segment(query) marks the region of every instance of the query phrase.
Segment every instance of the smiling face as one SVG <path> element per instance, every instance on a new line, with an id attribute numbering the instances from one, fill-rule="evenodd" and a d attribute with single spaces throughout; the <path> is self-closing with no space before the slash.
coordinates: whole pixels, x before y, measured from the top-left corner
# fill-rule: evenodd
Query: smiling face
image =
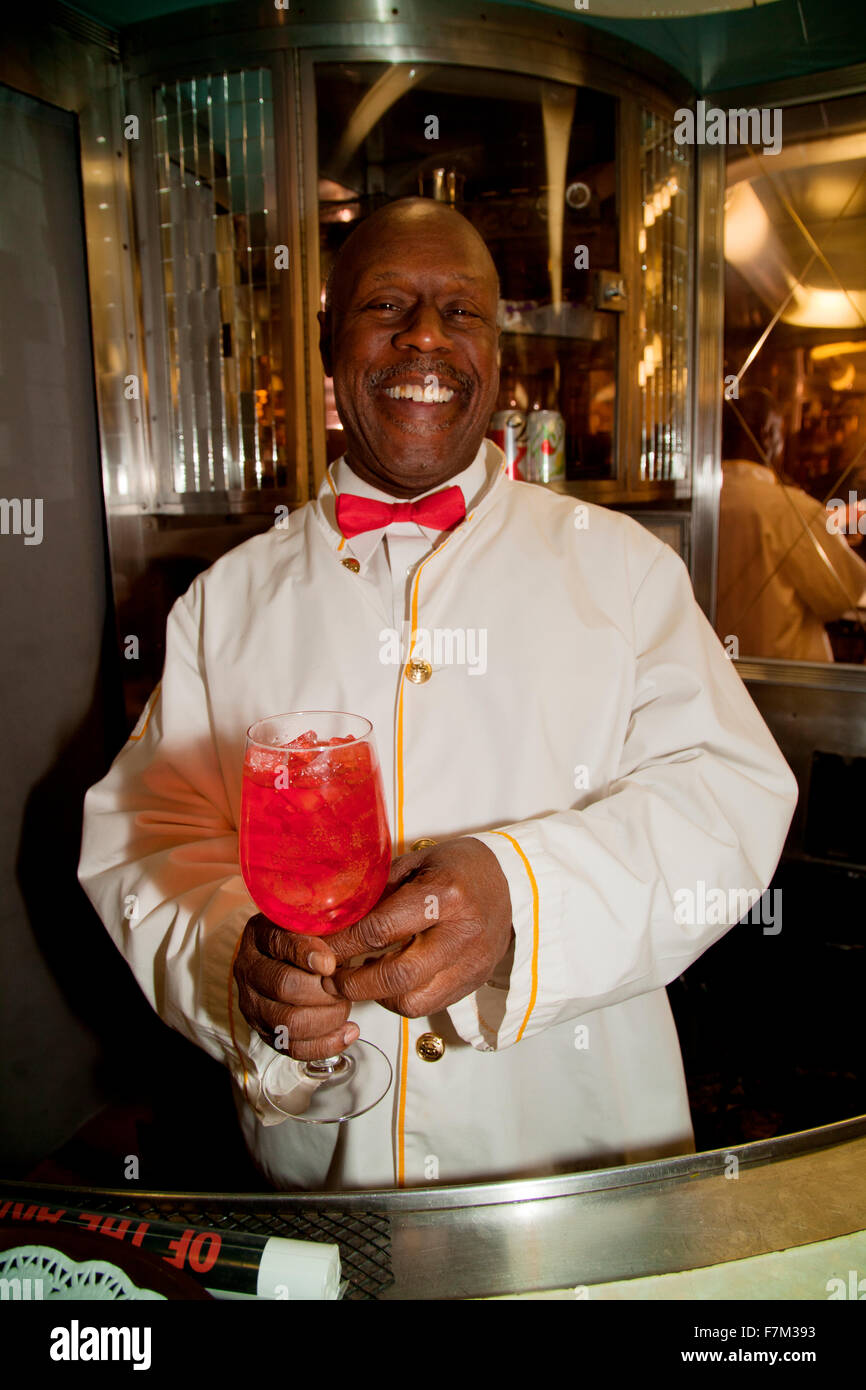
<path id="1" fill-rule="evenodd" d="M 441 485 L 473 462 L 494 408 L 498 387 L 497 276 L 484 242 L 461 215 L 429 199 L 406 199 L 386 206 L 358 227 L 341 255 L 333 278 L 330 312 L 320 314 L 322 359 L 327 373 L 333 376 L 337 410 L 344 428 L 347 460 L 359 476 L 395 496 L 407 497 Z"/>

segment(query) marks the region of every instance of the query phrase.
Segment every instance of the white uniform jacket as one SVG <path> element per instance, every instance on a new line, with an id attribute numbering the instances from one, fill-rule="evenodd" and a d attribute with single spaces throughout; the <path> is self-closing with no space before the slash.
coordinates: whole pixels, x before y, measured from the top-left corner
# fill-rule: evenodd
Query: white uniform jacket
<path id="1" fill-rule="evenodd" d="M 630 518 L 507 478 L 499 450 L 486 445 L 492 483 L 468 516 L 416 569 L 409 591 L 415 659 L 423 645 L 433 676 L 412 684 L 386 636 L 393 623 L 379 589 L 349 568 L 326 483 L 317 500 L 220 559 L 175 604 L 168 621 L 164 677 L 125 747 L 86 801 L 80 880 L 161 1018 L 229 1067 L 247 1144 L 274 1186 L 343 1189 L 487 1180 L 617 1164 L 693 1150 L 690 1114 L 676 1031 L 664 989 L 743 913 L 703 911 L 707 896 L 765 889 L 773 874 L 796 802 L 796 782 L 694 597 L 686 569 L 675 553 Z M 345 1125 L 312 1126 L 276 1116 L 261 1088 L 261 1074 L 275 1052 L 249 1028 L 238 1007 L 232 965 L 244 924 L 255 909 L 239 873 L 237 835 L 245 729 L 259 717 L 296 709 L 347 709 L 372 719 L 388 799 L 395 853 L 422 837 L 478 836 L 497 856 L 511 891 L 515 947 L 488 984 L 436 1016 L 407 1021 L 372 1002 L 353 1005 L 351 1017 L 391 1060 L 395 1084 L 379 1106 Z M 425 1062 L 415 1044 L 428 1031 L 445 1039 L 444 1056 Z M 740 927 L 745 966 L 756 925 Z"/>

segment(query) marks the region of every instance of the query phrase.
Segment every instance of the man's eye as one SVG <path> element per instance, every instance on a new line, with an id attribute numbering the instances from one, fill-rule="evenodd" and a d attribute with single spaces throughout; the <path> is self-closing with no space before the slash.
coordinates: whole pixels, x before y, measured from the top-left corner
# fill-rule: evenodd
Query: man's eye
<path id="1" fill-rule="evenodd" d="M 477 314 L 470 310 L 460 306 L 457 306 L 447 311 L 452 314 L 458 314 L 469 317 L 477 317 Z"/>
<path id="2" fill-rule="evenodd" d="M 399 306 L 389 301 L 380 301 L 368 305 L 367 308 L 376 310 L 380 309 L 399 310 Z"/>

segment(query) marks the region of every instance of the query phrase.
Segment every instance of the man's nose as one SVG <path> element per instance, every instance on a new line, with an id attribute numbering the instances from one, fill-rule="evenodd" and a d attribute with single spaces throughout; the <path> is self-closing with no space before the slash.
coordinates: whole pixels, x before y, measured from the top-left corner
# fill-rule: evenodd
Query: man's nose
<path id="1" fill-rule="evenodd" d="M 393 340 L 395 347 L 412 349 L 420 353 L 429 353 L 438 349 L 450 347 L 451 341 L 447 331 L 447 327 L 435 305 L 419 305 L 407 325 L 396 334 Z"/>

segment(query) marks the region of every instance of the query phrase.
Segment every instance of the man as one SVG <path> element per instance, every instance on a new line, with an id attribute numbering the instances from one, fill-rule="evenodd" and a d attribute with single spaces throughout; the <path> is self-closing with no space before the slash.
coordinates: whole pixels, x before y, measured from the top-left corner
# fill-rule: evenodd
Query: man
<path id="1" fill-rule="evenodd" d="M 824 624 L 841 617 L 866 598 L 866 565 L 832 527 L 832 519 L 824 506 L 801 489 L 782 484 L 776 473 L 782 466 L 784 435 L 781 411 L 773 396 L 763 388 L 747 387 L 737 402 L 726 405 L 723 421 L 723 483 L 720 499 L 717 631 L 722 639 L 736 635 L 741 655 L 825 662 L 835 659 Z"/>
<path id="2" fill-rule="evenodd" d="M 322 324 L 322 354 L 345 430 L 346 456 L 332 468 L 313 504 L 219 560 L 172 609 L 162 685 L 107 777 L 87 795 L 81 879 L 160 1016 L 229 1067 L 249 1150 L 277 1187 L 381 1188 L 549 1173 L 691 1151 L 694 1141 L 677 1037 L 664 988 L 736 920 L 678 912 L 679 894 L 697 885 L 760 892 L 771 879 L 797 797 L 794 779 L 693 598 L 687 574 L 676 554 L 631 520 L 507 478 L 502 453 L 482 437 L 497 393 L 497 277 L 485 245 L 463 217 L 436 202 L 410 198 L 384 207 L 356 229 L 337 263 Z M 237 829 L 245 726 L 262 716 L 291 709 L 351 710 L 372 720 L 383 769 L 396 857 L 383 901 L 356 926 L 321 940 L 293 936 L 257 915 L 237 870 Z M 358 1031 L 390 1056 L 395 1085 L 379 1106 L 345 1125 L 312 1126 L 276 1115 L 261 1082 L 281 1027 L 295 1060 L 338 1053 Z M 456 515 L 377 517 L 372 504 L 442 492 Z M 403 947 L 357 968 L 346 962 L 395 945 Z M 393 660 L 405 619 L 414 633 Z"/>

